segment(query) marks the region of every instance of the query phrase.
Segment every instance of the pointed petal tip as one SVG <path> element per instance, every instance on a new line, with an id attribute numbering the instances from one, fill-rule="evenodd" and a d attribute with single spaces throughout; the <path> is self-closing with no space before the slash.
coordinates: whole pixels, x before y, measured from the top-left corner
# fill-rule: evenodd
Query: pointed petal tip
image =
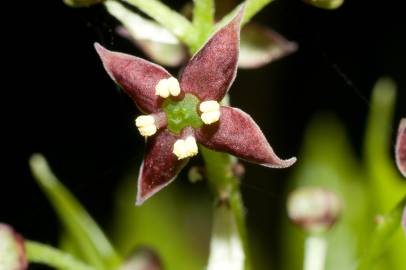
<path id="1" fill-rule="evenodd" d="M 100 56 L 102 56 L 105 52 L 106 50 L 107 52 L 107 49 L 103 47 L 100 43 L 96 42 L 94 42 L 94 45 L 93 43 L 95 49 Z"/>
<path id="2" fill-rule="evenodd" d="M 287 159 L 282 159 L 278 158 L 275 154 L 275 157 L 273 157 L 273 161 L 269 163 L 263 163 L 260 165 L 270 168 L 279 168 L 281 169 L 291 167 L 295 162 L 296 164 L 297 159 L 298 158 L 294 157 Z"/>

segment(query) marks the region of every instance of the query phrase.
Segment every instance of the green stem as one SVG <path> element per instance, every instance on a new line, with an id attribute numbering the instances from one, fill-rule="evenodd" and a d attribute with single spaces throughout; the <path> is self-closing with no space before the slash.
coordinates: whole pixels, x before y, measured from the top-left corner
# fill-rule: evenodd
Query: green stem
<path id="1" fill-rule="evenodd" d="M 393 210 L 383 216 L 379 222 L 375 230 L 370 238 L 371 239 L 363 255 L 360 260 L 357 270 L 368 270 L 372 269 L 375 262 L 383 253 L 386 249 L 386 245 L 392 234 L 401 227 L 401 221 L 403 210 L 406 204 L 406 194 L 403 199 L 399 202 Z"/>
<path id="2" fill-rule="evenodd" d="M 207 39 L 213 31 L 214 21 L 214 12 L 215 14 L 214 0 L 194 0 L 193 20 L 193 24 L 196 29 L 197 33 L 196 41 L 196 45 L 203 44 Z M 199 47 L 195 48 L 192 48 L 192 51 L 198 51 Z"/>
<path id="3" fill-rule="evenodd" d="M 218 29 L 226 24 L 232 19 L 241 7 L 243 5 L 245 5 L 245 11 L 244 16 L 242 22 L 242 26 L 243 26 L 250 21 L 250 19 L 254 16 L 267 5 L 274 1 L 275 0 L 246 0 L 245 2 L 239 5 L 233 9 L 230 13 L 223 17 L 220 21 L 216 26 L 216 29 Z"/>
<path id="4" fill-rule="evenodd" d="M 244 269 L 247 270 L 251 269 L 247 233 L 245 223 L 244 207 L 239 187 L 239 181 L 232 171 L 232 166 L 236 163 L 236 159 L 232 156 L 227 154 L 218 152 L 202 147 L 201 146 L 200 150 L 204 159 L 206 167 L 206 176 L 215 197 L 215 208 L 223 207 L 223 206 L 228 204 L 237 226 L 237 235 L 242 243 L 245 258 L 244 263 Z"/>
<path id="5" fill-rule="evenodd" d="M 305 241 L 305 252 L 303 270 L 324 270 L 325 262 L 327 251 L 327 241 L 323 235 L 309 235 Z"/>
<path id="6" fill-rule="evenodd" d="M 34 177 L 43 191 L 47 196 L 58 215 L 70 237 L 73 239 L 80 249 L 84 258 L 95 267 L 99 269 L 104 269 L 115 268 L 121 261 L 121 259 L 101 229 L 80 203 L 58 179 L 51 170 L 45 158 L 40 154 L 34 154 L 30 159 L 30 166 Z"/>
<path id="7" fill-rule="evenodd" d="M 180 40 L 190 47 L 194 47 L 195 44 L 196 34 L 195 28 L 190 21 L 158 0 L 122 0 L 134 6 L 140 10 L 144 13 L 152 18 L 173 33 Z"/>
<path id="8" fill-rule="evenodd" d="M 27 257 L 29 262 L 43 264 L 55 268 L 63 270 L 97 270 L 90 266 L 83 263 L 69 254 L 62 251 L 56 248 L 40 243 L 29 240 L 25 242 L 25 246 Z"/>

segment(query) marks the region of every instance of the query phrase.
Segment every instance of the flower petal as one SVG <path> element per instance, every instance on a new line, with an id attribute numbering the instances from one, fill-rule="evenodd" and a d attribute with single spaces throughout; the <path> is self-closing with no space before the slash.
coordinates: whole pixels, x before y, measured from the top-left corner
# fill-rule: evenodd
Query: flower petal
<path id="1" fill-rule="evenodd" d="M 98 43 L 95 43 L 95 47 L 101 59 L 106 70 L 110 76 L 133 100 L 140 110 L 146 113 L 150 113 L 159 111 L 161 102 L 163 101 L 160 97 L 155 95 L 155 87 L 160 80 L 171 77 L 171 75 L 162 67 L 140 58 L 126 54 L 110 51 L 106 49 Z"/>
<path id="2" fill-rule="evenodd" d="M 403 118 L 400 123 L 397 137 L 396 150 L 395 149 L 396 153 L 395 152 L 396 158 L 396 162 L 399 169 L 405 178 L 406 176 L 406 118 Z"/>
<path id="3" fill-rule="evenodd" d="M 222 106 L 220 119 L 218 123 L 200 128 L 195 133 L 198 142 L 211 149 L 221 151 L 227 152 L 245 160 L 268 167 L 275 168 L 283 168 L 291 166 L 296 161 L 295 157 L 285 160 L 280 159 L 274 152 L 260 129 L 251 117 L 244 112 L 236 108 Z"/>
<path id="4" fill-rule="evenodd" d="M 147 199 L 173 181 L 182 168 L 186 165 L 188 159 L 178 160 L 176 156 L 172 153 L 175 141 L 181 137 L 166 130 L 162 130 L 152 137 L 147 140 L 146 153 L 140 169 L 138 181 L 138 187 L 136 205 L 140 205 Z"/>
<path id="5" fill-rule="evenodd" d="M 231 22 L 214 34 L 208 41 L 191 59 L 183 71 L 180 78 L 180 84 L 183 91 L 191 93 L 199 97 L 201 101 L 208 100 L 220 100 L 224 97 L 231 85 L 236 75 L 239 51 L 239 47 L 240 25 L 244 9 L 242 8 L 236 16 L 231 21 Z"/>
<path id="6" fill-rule="evenodd" d="M 279 34 L 271 29 L 258 24 L 250 23 L 243 28 L 241 34 L 241 42 L 239 60 L 238 64 L 240 68 L 257 68 L 267 64 L 290 54 L 297 50 L 297 44 L 289 41 Z"/>

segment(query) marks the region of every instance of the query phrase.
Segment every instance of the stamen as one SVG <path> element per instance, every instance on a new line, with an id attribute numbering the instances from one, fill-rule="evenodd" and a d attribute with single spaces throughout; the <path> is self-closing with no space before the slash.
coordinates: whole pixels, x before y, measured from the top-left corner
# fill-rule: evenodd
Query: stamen
<path id="1" fill-rule="evenodd" d="M 155 134 L 157 130 L 157 126 L 155 124 L 155 119 L 153 116 L 149 115 L 143 115 L 136 118 L 135 123 L 141 135 L 146 137 L 151 136 Z"/>
<path id="2" fill-rule="evenodd" d="M 168 83 L 168 87 L 169 91 L 172 96 L 177 96 L 179 95 L 181 91 L 179 83 L 177 79 L 173 77 L 171 77 L 167 79 Z"/>
<path id="3" fill-rule="evenodd" d="M 218 102 L 213 100 L 211 101 L 205 101 L 200 104 L 199 108 L 202 113 L 201 116 L 201 118 L 204 123 L 208 125 L 218 121 L 220 117 L 220 106 Z"/>
<path id="4" fill-rule="evenodd" d="M 209 100 L 211 101 L 205 101 L 200 104 L 199 108 L 202 113 L 214 111 L 218 111 L 220 108 L 220 106 L 218 102 L 213 100 Z"/>
<path id="5" fill-rule="evenodd" d="M 181 91 L 179 83 L 177 79 L 173 77 L 171 77 L 167 79 L 163 79 L 159 81 L 155 88 L 155 94 L 162 97 L 162 98 L 166 98 L 170 96 L 170 95 L 174 96 L 178 96 L 179 95 Z"/>
<path id="6" fill-rule="evenodd" d="M 218 121 L 220 117 L 220 111 L 215 111 L 211 112 L 203 113 L 201 116 L 202 121 L 206 124 L 209 125 Z"/>
<path id="7" fill-rule="evenodd" d="M 155 88 L 155 94 L 162 97 L 162 98 L 166 98 L 169 97 L 170 94 L 169 89 L 169 84 L 167 79 L 163 79 L 159 81 Z"/>
<path id="8" fill-rule="evenodd" d="M 185 140 L 181 139 L 178 139 L 174 144 L 173 153 L 177 156 L 179 160 L 197 155 L 198 151 L 198 149 L 195 138 L 193 136 L 188 136 Z"/>

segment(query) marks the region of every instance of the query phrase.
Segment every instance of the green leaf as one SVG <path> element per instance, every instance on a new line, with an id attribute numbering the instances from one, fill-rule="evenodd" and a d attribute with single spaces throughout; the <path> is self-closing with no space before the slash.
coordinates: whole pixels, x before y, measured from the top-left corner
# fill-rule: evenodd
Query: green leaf
<path id="1" fill-rule="evenodd" d="M 25 241 L 25 247 L 26 251 L 28 260 L 32 263 L 37 263 L 42 264 L 59 269 L 64 270 L 94 270 L 98 269 L 85 264 L 69 254 L 50 246 L 32 241 Z"/>
<path id="2" fill-rule="evenodd" d="M 395 203 L 401 199 L 406 190 L 406 182 L 401 178 L 399 173 L 396 168 L 393 158 L 393 152 L 391 140 L 391 136 L 393 131 L 392 125 L 396 96 L 396 86 L 393 81 L 387 78 L 382 78 L 375 85 L 372 94 L 370 109 L 368 117 L 365 137 L 364 154 L 366 167 L 370 177 L 375 193 L 377 200 L 376 205 L 378 212 L 387 212 Z"/>
<path id="3" fill-rule="evenodd" d="M 186 44 L 190 47 L 194 46 L 196 42 L 196 30 L 192 23 L 184 17 L 164 4 L 157 0 L 123 0 L 126 2 L 134 6 L 140 10 L 144 13 L 152 18 L 174 34 L 178 39 Z"/>
<path id="4" fill-rule="evenodd" d="M 93 5 L 99 4 L 105 1 L 106 0 L 63 0 L 64 3 L 69 6 L 78 8 L 81 7 L 89 7 Z"/>
<path id="5" fill-rule="evenodd" d="M 319 8 L 326 9 L 330 10 L 339 8 L 344 2 L 344 0 L 304 0 L 304 2 Z"/>
<path id="6" fill-rule="evenodd" d="M 91 217 L 76 199 L 62 184 L 51 171 L 44 157 L 40 154 L 34 154 L 29 161 L 32 173 L 37 182 L 52 204 L 66 230 L 75 243 L 80 249 L 87 262 L 98 269 L 114 269 L 121 261 L 114 249 L 102 231 Z"/>
<path id="7" fill-rule="evenodd" d="M 394 82 L 388 78 L 381 78 L 375 85 L 372 94 L 370 109 L 367 122 L 364 149 L 365 165 L 368 176 L 369 183 L 372 189 L 373 199 L 370 203 L 370 207 L 375 215 L 388 212 L 399 200 L 401 200 L 406 192 L 406 183 L 401 177 L 399 172 L 397 171 L 393 157 L 394 152 L 392 147 L 391 138 L 392 133 L 396 132 L 392 127 L 396 96 L 396 86 Z M 404 254 L 406 254 L 406 243 L 401 233 L 397 233 L 393 238 L 391 245 L 391 252 L 386 255 L 382 261 L 382 266 L 377 266 L 376 269 L 385 269 L 389 263 L 392 264 L 392 269 L 396 269 L 397 264 L 400 268 L 404 261 Z"/>
<path id="8" fill-rule="evenodd" d="M 154 21 L 146 19 L 125 7 L 120 3 L 116 1 L 107 1 L 105 4 L 107 11 L 118 20 L 122 23 L 123 27 L 117 28 L 118 34 L 132 42 L 148 56 L 153 61 L 163 65 L 176 67 L 186 61 L 187 57 L 187 50 L 171 32 Z"/>
<path id="9" fill-rule="evenodd" d="M 260 11 L 267 5 L 274 1 L 275 0 L 246 0 L 246 1 L 236 7 L 229 13 L 221 19 L 219 23 L 216 24 L 216 29 L 218 29 L 227 24 L 237 13 L 240 10 L 241 6 L 245 4 L 245 11 L 244 16 L 242 22 L 242 26 L 248 23 L 253 16 L 254 16 Z"/>

